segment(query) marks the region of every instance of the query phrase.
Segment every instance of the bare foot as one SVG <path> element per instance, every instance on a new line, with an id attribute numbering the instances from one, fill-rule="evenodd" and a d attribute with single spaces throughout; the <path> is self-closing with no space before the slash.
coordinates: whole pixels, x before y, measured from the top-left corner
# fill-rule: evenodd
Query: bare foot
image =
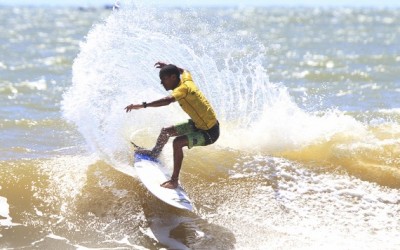
<path id="1" fill-rule="evenodd" d="M 165 182 L 160 185 L 162 187 L 170 189 L 174 189 L 178 187 L 178 180 L 171 180 L 173 179 L 170 180 Z"/>
<path id="2" fill-rule="evenodd" d="M 154 158 L 158 158 L 158 155 L 153 152 L 152 150 L 142 149 L 137 149 L 136 151 L 135 149 L 135 153 L 136 153 L 149 156 Z"/>
<path id="3" fill-rule="evenodd" d="M 158 158 L 160 154 L 160 153 L 153 150 L 150 150 L 142 148 L 137 148 L 135 151 L 135 153 L 146 155 L 154 158 Z"/>

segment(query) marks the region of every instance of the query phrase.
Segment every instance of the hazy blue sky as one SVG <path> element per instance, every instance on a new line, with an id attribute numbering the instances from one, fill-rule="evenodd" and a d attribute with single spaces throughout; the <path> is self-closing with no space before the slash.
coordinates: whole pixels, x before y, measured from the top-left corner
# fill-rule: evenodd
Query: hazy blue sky
<path id="1" fill-rule="evenodd" d="M 159 4 L 182 5 L 183 2 L 186 5 L 236 5 L 244 6 L 249 5 L 263 5 L 270 6 L 268 5 L 289 6 L 365 6 L 388 7 L 400 7 L 400 0 L 361 0 L 357 1 L 353 0 L 167 0 L 151 1 L 144 1 L 147 2 L 154 2 Z M 0 0 L 0 5 L 66 5 L 89 6 L 95 6 L 109 4 L 113 4 L 115 0 Z"/>

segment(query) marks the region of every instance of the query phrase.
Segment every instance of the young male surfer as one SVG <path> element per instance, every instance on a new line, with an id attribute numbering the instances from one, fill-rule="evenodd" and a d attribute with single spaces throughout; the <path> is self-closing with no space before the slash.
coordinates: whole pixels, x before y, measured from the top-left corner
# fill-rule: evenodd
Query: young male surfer
<path id="1" fill-rule="evenodd" d="M 139 149 L 136 152 L 153 156 L 157 158 L 170 137 L 176 137 L 173 142 L 173 149 L 174 169 L 170 180 L 161 184 L 162 187 L 173 189 L 178 186 L 179 175 L 183 159 L 183 147 L 187 146 L 189 149 L 195 146 L 204 146 L 214 143 L 218 138 L 220 133 L 219 128 L 219 124 L 214 111 L 210 104 L 201 91 L 197 87 L 193 81 L 190 72 L 174 65 L 161 62 L 157 62 L 154 66 L 160 69 L 159 75 L 162 85 L 167 91 L 172 90 L 172 95 L 150 102 L 144 102 L 141 104 L 131 104 L 125 107 L 126 112 L 133 110 L 151 107 L 156 107 L 165 106 L 177 101 L 181 107 L 191 118 L 186 122 L 162 129 L 155 146 L 152 150 Z"/>

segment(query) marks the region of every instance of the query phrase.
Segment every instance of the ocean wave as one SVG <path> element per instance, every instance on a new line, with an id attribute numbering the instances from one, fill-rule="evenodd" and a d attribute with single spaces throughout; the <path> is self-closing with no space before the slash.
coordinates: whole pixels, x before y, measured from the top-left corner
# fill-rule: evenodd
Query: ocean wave
<path id="1" fill-rule="evenodd" d="M 45 119 L 41 120 L 23 119 L 12 120 L 10 119 L 0 119 L 0 128 L 5 129 L 21 129 L 26 130 L 34 128 L 41 128 L 45 129 L 45 128 L 49 129 L 69 126 L 66 122 L 60 119 Z"/>
<path id="2" fill-rule="evenodd" d="M 352 177 L 334 168 L 317 167 L 282 158 L 255 154 L 247 154 L 233 150 L 229 151 L 213 146 L 205 150 L 208 157 L 198 151 L 190 151 L 182 171 L 181 181 L 196 206 L 196 214 L 191 214 L 171 207 L 150 194 L 137 178 L 123 174 L 94 155 L 56 156 L 48 159 L 0 161 L 0 169 L 2 170 L 0 196 L 6 198 L 10 211 L 1 214 L 14 224 L 3 229 L 2 234 L 6 235 L 11 230 L 18 230 L 27 235 L 23 243 L 12 242 L 14 247 L 25 245 L 45 246 L 53 240 L 62 246 L 103 247 L 111 248 L 139 246 L 146 247 L 212 248 L 216 246 L 242 249 L 249 248 L 262 248 L 267 245 L 282 246 L 282 240 L 290 238 L 302 246 L 349 245 L 355 244 L 354 234 L 370 246 L 394 247 L 399 241 L 385 241 L 387 237 L 397 239 L 399 235 L 396 229 L 398 212 L 396 208 L 400 202 L 397 189 L 384 187 Z M 386 232 L 376 237 L 369 237 L 377 232 Z M 274 239 L 258 237 L 266 233 Z M 300 242 L 305 237 L 309 238 L 308 242 Z M 84 231 L 85 239 L 80 240 Z M 36 234 L 27 234 L 28 230 Z M 290 248 L 290 241 L 285 246 Z"/>

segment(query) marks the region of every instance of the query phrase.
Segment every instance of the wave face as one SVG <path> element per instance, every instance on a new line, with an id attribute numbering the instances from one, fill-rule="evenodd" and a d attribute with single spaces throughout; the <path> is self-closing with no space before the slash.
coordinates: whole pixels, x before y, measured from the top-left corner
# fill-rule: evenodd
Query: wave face
<path id="1" fill-rule="evenodd" d="M 400 127 L 398 67 L 399 10 L 389 10 L 339 8 L 331 9 L 276 8 L 158 8 L 136 1 L 122 2 L 119 11 L 31 8 L 0 8 L 0 25 L 6 25 L 0 32 L 0 72 L 0 133 L 3 139 L 0 152 L 0 248 L 32 248 L 55 249 L 86 248 L 129 249 L 300 249 L 324 248 L 398 249 L 400 245 L 399 223 L 400 185 Z M 196 208 L 195 214 L 175 209 L 158 200 L 143 187 L 133 171 L 131 140 L 146 147 L 152 147 L 161 128 L 175 124 L 189 118 L 176 103 L 165 107 L 144 109 L 125 113 L 124 108 L 131 103 L 148 102 L 168 95 L 161 85 L 154 65 L 158 60 L 173 63 L 191 71 L 195 81 L 213 106 L 221 124 L 221 137 L 215 144 L 186 151 L 180 179 Z M 172 146 L 167 144 L 160 159 L 169 169 L 172 165 Z M 10 25 L 16 29 L 7 33 Z"/>
<path id="2" fill-rule="evenodd" d="M 159 83 L 158 72 L 153 66 L 158 61 L 172 62 L 191 71 L 195 80 L 215 108 L 223 128 L 221 140 L 216 144 L 222 147 L 274 155 L 282 155 L 291 160 L 338 166 L 343 166 L 352 173 L 365 172 L 365 179 L 372 180 L 369 176 L 382 176 L 374 181 L 392 186 L 399 182 L 399 158 L 392 157 L 399 153 L 399 124 L 395 121 L 373 123 L 361 121 L 345 112 L 333 107 L 311 111 L 303 107 L 304 103 L 298 103 L 284 84 L 270 82 L 266 67 L 269 61 L 267 47 L 257 40 L 256 36 L 237 27 L 226 28 L 227 21 L 222 13 L 220 18 L 207 18 L 203 13 L 192 10 L 174 10 L 166 11 L 127 4 L 124 8 L 109 16 L 104 22 L 93 27 L 87 36 L 86 42 L 81 45 L 81 50 L 73 65 L 73 84 L 64 97 L 62 109 L 65 118 L 76 125 L 90 147 L 113 165 L 122 168 L 129 168 L 129 142 L 133 134 L 143 139 L 145 145 L 152 146 L 160 128 L 174 124 L 187 118 L 177 105 L 155 109 L 140 110 L 126 115 L 122 109 L 129 104 L 154 100 L 167 95 Z M 316 57 L 308 62 L 322 59 Z"/>

